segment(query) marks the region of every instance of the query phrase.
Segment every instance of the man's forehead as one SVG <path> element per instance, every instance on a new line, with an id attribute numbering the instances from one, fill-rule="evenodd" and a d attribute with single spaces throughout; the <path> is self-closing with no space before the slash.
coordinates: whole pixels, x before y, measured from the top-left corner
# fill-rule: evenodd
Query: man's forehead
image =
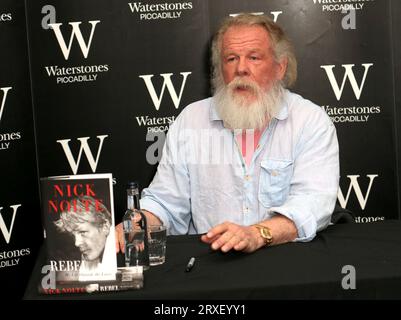
<path id="1" fill-rule="evenodd" d="M 235 48 L 250 48 L 259 49 L 262 47 L 270 47 L 270 40 L 269 35 L 267 31 L 264 27 L 257 25 L 252 26 L 244 25 L 240 25 L 238 26 L 232 26 L 227 29 L 223 36 L 222 41 L 222 48 L 223 50 Z"/>
<path id="2" fill-rule="evenodd" d="M 93 225 L 91 222 L 87 221 L 83 221 L 77 224 L 76 225 L 75 230 L 78 231 L 82 231 L 90 229 L 90 228 L 94 226 Z"/>
<path id="3" fill-rule="evenodd" d="M 70 212 L 67 214 L 73 215 L 71 220 L 73 224 L 75 226 L 74 230 L 75 229 L 81 228 L 79 229 L 87 228 L 94 224 L 94 219 L 91 212 L 87 211 L 85 212 L 78 213 L 74 212 Z"/>

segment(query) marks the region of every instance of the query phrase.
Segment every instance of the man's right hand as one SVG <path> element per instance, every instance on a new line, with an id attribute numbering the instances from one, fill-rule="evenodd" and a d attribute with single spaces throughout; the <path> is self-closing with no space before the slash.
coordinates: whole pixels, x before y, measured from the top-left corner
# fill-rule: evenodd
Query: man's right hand
<path id="1" fill-rule="evenodd" d="M 116 253 L 120 252 L 125 253 L 125 244 L 124 239 L 123 224 L 121 223 L 115 227 L 115 235 Z M 143 212 L 147 218 L 147 222 L 148 226 L 151 225 L 161 225 L 163 224 L 159 218 L 149 211 L 143 210 Z"/>
<path id="2" fill-rule="evenodd" d="M 120 252 L 125 253 L 124 236 L 123 228 L 123 224 L 121 223 L 115 227 L 115 237 L 116 249 L 116 253 Z"/>

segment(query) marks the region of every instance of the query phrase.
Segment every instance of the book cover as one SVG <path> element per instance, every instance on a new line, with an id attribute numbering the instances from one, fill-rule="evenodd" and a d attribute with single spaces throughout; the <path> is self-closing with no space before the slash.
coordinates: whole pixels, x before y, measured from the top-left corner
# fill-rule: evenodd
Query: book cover
<path id="1" fill-rule="evenodd" d="M 116 277 L 115 280 L 84 281 L 67 281 L 63 280 L 63 272 L 57 272 L 52 274 L 48 277 L 42 279 L 42 283 L 39 284 L 39 293 L 47 295 L 53 295 L 69 293 L 88 293 L 101 292 L 120 291 L 140 289 L 143 288 L 143 269 L 140 267 L 122 267 L 117 269 Z"/>
<path id="2" fill-rule="evenodd" d="M 112 174 L 93 174 L 89 175 L 57 176 L 41 178 L 41 200 L 42 216 L 46 239 L 47 261 L 51 272 L 57 272 L 58 281 L 69 282 L 115 280 L 117 271 L 117 259 L 115 247 L 114 209 L 112 179 Z"/>

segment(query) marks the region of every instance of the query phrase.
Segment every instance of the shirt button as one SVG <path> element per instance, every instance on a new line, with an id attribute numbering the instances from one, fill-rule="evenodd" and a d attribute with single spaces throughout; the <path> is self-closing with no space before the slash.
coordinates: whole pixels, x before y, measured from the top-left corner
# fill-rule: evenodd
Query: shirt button
<path id="1" fill-rule="evenodd" d="M 280 174 L 275 170 L 273 170 L 271 174 L 273 175 L 271 176 L 277 176 Z"/>
<path id="2" fill-rule="evenodd" d="M 245 207 L 243 211 L 244 213 L 245 214 L 249 212 L 249 208 L 247 207 Z"/>
<path id="3" fill-rule="evenodd" d="M 245 175 L 245 180 L 250 181 L 251 180 L 251 176 L 249 175 Z"/>

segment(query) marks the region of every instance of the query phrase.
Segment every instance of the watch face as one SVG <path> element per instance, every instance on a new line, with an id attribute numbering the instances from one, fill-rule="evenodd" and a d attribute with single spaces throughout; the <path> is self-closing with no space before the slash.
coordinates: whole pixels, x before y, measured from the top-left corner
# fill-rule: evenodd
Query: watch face
<path id="1" fill-rule="evenodd" d="M 271 240 L 272 242 L 272 237 L 268 229 L 264 228 L 265 229 L 261 229 L 262 235 L 266 240 L 270 242 Z"/>
<path id="2" fill-rule="evenodd" d="M 266 227 L 262 225 L 255 225 L 259 230 L 261 237 L 265 239 L 266 240 L 266 244 L 270 244 L 273 240 L 273 238 L 270 232 L 269 228 Z"/>

